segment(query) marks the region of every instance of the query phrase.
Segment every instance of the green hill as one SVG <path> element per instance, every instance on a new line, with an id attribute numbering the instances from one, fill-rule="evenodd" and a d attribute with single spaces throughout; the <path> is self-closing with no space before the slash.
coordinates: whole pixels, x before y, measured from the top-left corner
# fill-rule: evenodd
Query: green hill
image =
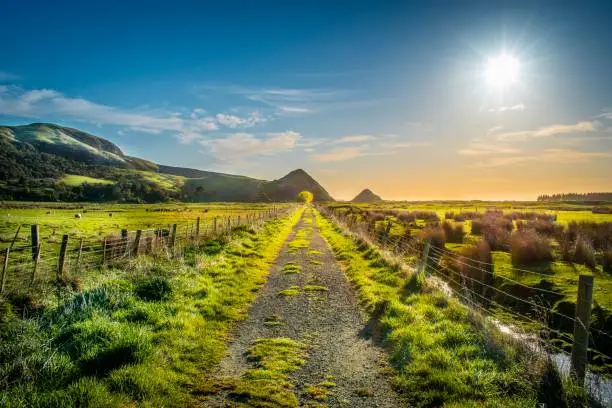
<path id="1" fill-rule="evenodd" d="M 241 176 L 194 169 L 160 165 L 145 159 L 126 156 L 118 146 L 103 138 L 75 129 L 47 123 L 35 123 L 21 126 L 0 126 L 0 200 L 159 202 L 172 200 L 193 201 L 293 201 L 301 190 L 312 191 L 316 201 L 329 201 L 333 200 L 321 185 L 301 169 L 293 171 L 278 180 L 268 181 Z"/>

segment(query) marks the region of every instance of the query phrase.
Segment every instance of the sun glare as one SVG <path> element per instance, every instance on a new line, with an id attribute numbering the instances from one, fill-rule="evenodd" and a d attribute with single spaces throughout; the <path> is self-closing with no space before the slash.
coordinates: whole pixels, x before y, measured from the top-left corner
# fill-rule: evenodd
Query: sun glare
<path id="1" fill-rule="evenodd" d="M 499 88 L 505 88 L 517 82 L 520 68 L 520 63 L 515 57 L 506 54 L 502 54 L 488 59 L 485 73 L 488 82 L 492 85 Z"/>

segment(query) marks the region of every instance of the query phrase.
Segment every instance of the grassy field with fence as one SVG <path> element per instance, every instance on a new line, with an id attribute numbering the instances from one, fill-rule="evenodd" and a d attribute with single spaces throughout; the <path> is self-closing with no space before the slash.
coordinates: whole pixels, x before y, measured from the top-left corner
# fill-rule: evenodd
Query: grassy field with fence
<path id="1" fill-rule="evenodd" d="M 435 203 L 427 205 L 420 203 L 418 208 L 392 203 L 351 205 L 338 203 L 324 207 L 325 211 L 353 230 L 417 267 L 422 264 L 426 242 L 432 243 L 428 248 L 428 271 L 442 279 L 451 290 L 472 304 L 484 309 L 499 322 L 523 329 L 532 335 L 543 337 L 554 352 L 571 353 L 574 343 L 575 314 L 581 276 L 593 278 L 588 357 L 592 371 L 612 375 L 612 259 L 612 219 L 610 214 L 594 214 L 582 205 L 570 210 L 540 203 L 529 209 L 513 207 L 488 207 L 483 202 L 476 207 Z"/>

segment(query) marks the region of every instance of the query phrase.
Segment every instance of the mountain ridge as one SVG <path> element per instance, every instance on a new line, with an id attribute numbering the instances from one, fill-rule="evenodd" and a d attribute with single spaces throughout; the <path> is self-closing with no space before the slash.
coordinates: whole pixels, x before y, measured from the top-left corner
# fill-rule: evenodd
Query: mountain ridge
<path id="1" fill-rule="evenodd" d="M 261 180 L 246 176 L 158 164 L 149 160 L 125 155 L 118 145 L 100 136 L 96 136 L 80 130 L 51 123 L 33 123 L 28 125 L 0 126 L 0 200 L 29 200 L 154 202 L 171 200 L 208 202 L 213 201 L 294 201 L 300 191 L 307 190 L 312 192 L 316 201 L 334 201 L 328 192 L 315 180 L 302 169 L 297 169 L 276 180 Z M 101 183 L 92 183 L 92 179 L 98 179 Z"/>

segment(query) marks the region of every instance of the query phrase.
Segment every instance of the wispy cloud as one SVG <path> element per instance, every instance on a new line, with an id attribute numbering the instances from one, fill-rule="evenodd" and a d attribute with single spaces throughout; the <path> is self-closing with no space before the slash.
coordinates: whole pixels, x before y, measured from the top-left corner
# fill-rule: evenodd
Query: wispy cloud
<path id="1" fill-rule="evenodd" d="M 55 116 L 59 116 L 63 118 L 100 125 L 110 125 L 119 126 L 131 131 L 152 134 L 171 133 L 183 143 L 188 143 L 218 129 L 222 126 L 233 129 L 251 127 L 268 120 L 258 112 L 253 112 L 244 117 L 222 113 L 212 116 L 206 116 L 205 109 L 197 108 L 185 113 L 179 113 L 154 110 L 143 110 L 125 109 L 97 103 L 81 98 L 73 98 L 51 89 L 41 89 L 27 90 L 14 86 L 0 86 L 0 114 L 28 118 L 49 118 Z"/>
<path id="2" fill-rule="evenodd" d="M 201 140 L 200 144 L 208 148 L 211 154 L 220 160 L 227 162 L 236 162 L 252 156 L 273 155 L 285 151 L 290 150 L 295 147 L 296 143 L 302 136 L 297 132 L 289 131 L 275 133 L 268 133 L 262 137 L 258 137 L 250 133 L 237 133 L 226 137 L 209 140 Z"/>
<path id="3" fill-rule="evenodd" d="M 0 82 L 9 81 L 11 81 L 19 79 L 19 76 L 10 72 L 0 70 Z"/>
<path id="4" fill-rule="evenodd" d="M 478 156 L 500 154 L 515 154 L 520 153 L 520 150 L 518 149 L 505 146 L 498 146 L 490 143 L 484 142 L 475 142 L 471 143 L 469 147 L 460 150 L 457 152 L 461 155 L 470 156 Z"/>
<path id="5" fill-rule="evenodd" d="M 518 141 L 533 138 L 541 138 L 550 137 L 559 134 L 566 134 L 582 132 L 591 132 L 596 131 L 597 122 L 582 121 L 575 124 L 565 125 L 560 124 L 547 126 L 533 130 L 499 133 L 496 138 L 501 141 Z"/>
<path id="6" fill-rule="evenodd" d="M 338 144 L 361 143 L 377 139 L 373 136 L 371 135 L 367 135 L 363 134 L 365 135 L 352 135 L 341 137 L 332 141 L 331 140 L 331 144 Z"/>
<path id="7" fill-rule="evenodd" d="M 612 158 L 612 151 L 603 151 L 599 152 L 587 151 L 582 151 L 567 149 L 546 149 L 539 154 L 505 157 L 495 157 L 475 164 L 471 167 L 498 167 L 518 164 L 532 162 L 554 164 L 575 164 L 586 163 L 598 159 L 607 159 Z"/>
<path id="8" fill-rule="evenodd" d="M 500 125 L 496 125 L 488 129 L 487 133 L 490 134 L 496 133 L 502 130 L 503 128 L 504 127 Z"/>
<path id="9" fill-rule="evenodd" d="M 249 114 L 248 117 L 242 118 L 235 115 L 228 114 L 224 113 L 220 113 L 216 115 L 216 121 L 220 124 L 231 128 L 246 127 L 251 127 L 259 123 L 267 122 L 267 118 L 263 117 L 259 112 L 256 111 Z"/>
<path id="10" fill-rule="evenodd" d="M 344 161 L 367 155 L 368 155 L 366 150 L 368 146 L 366 144 L 361 146 L 356 146 L 336 148 L 323 153 L 314 154 L 309 157 L 314 161 L 319 162 L 335 162 Z"/>
<path id="11" fill-rule="evenodd" d="M 497 108 L 491 108 L 487 111 L 494 113 L 495 112 L 500 113 L 508 111 L 522 111 L 526 109 L 526 107 L 523 103 L 519 103 L 511 106 L 501 106 Z"/>

